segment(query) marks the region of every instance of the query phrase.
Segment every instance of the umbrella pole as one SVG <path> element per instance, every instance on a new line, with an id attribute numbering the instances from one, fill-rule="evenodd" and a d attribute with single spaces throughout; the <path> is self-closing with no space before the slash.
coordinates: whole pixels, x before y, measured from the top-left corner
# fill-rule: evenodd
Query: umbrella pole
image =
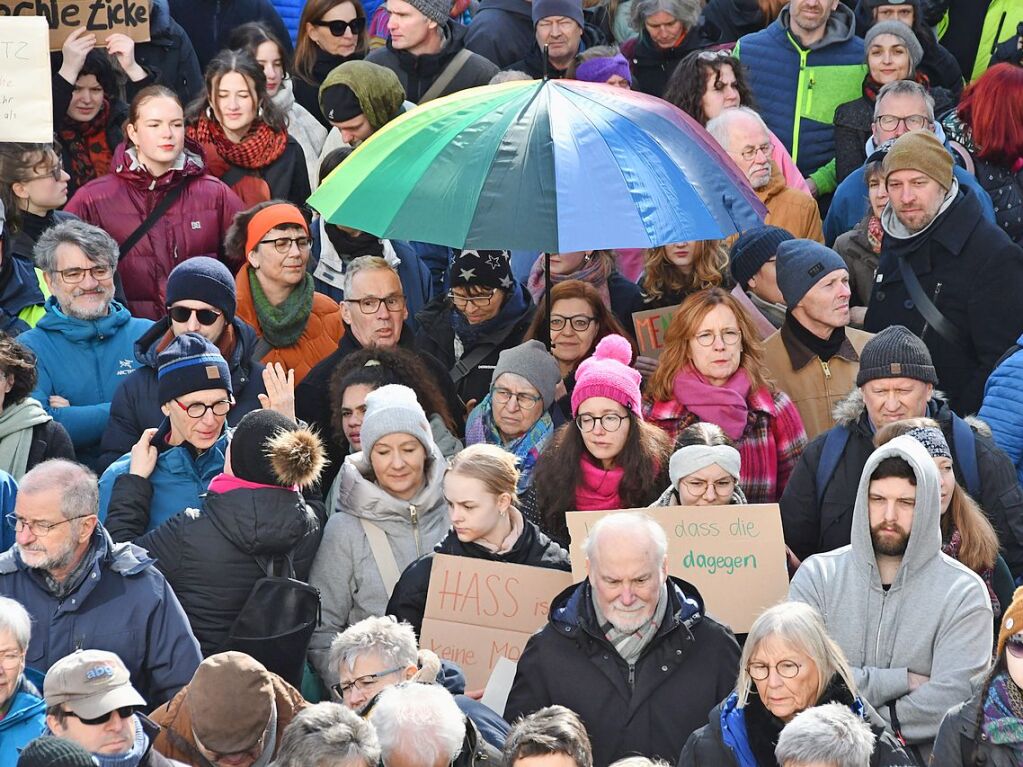
<path id="1" fill-rule="evenodd" d="M 549 46 L 545 44 L 543 48 L 543 81 L 549 81 Z"/>
<path id="2" fill-rule="evenodd" d="M 550 328 L 552 305 L 551 293 L 552 285 L 550 267 L 550 253 L 545 251 L 544 256 L 545 312 L 546 316 L 547 338 L 549 351 L 553 351 L 553 346 Z"/>

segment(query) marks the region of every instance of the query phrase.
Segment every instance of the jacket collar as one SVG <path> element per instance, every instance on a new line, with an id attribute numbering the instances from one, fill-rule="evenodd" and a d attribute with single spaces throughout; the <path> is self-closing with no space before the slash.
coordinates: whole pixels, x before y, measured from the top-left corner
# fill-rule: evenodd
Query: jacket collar
<path id="1" fill-rule="evenodd" d="M 94 320 L 84 320 L 68 316 L 61 309 L 55 297 L 51 296 L 45 303 L 46 313 L 36 325 L 44 331 L 57 333 L 64 336 L 71 342 L 88 342 L 98 340 L 102 337 L 108 337 L 117 332 L 132 319 L 129 310 L 115 300 L 111 301 L 107 315 Z"/>
<path id="2" fill-rule="evenodd" d="M 780 331 L 781 339 L 789 357 L 793 370 L 799 371 L 818 356 L 797 338 L 793 332 L 788 320 L 782 324 Z M 859 357 L 847 335 L 846 335 L 837 353 L 831 358 L 838 357 L 851 362 L 859 362 Z"/>

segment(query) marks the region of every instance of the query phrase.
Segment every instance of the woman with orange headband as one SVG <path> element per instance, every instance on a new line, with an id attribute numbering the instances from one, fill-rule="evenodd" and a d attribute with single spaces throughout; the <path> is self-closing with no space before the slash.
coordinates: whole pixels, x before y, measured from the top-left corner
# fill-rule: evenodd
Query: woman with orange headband
<path id="1" fill-rule="evenodd" d="M 328 297 L 315 291 L 312 277 L 307 271 L 311 242 L 308 225 L 301 211 L 293 205 L 278 201 L 263 202 L 237 215 L 226 236 L 225 248 L 230 257 L 247 261 L 237 274 L 237 315 L 254 327 L 259 337 L 256 356 L 267 364 L 277 362 L 295 371 L 295 384 L 299 383 L 315 364 L 336 350 L 343 328 L 339 305 Z"/>

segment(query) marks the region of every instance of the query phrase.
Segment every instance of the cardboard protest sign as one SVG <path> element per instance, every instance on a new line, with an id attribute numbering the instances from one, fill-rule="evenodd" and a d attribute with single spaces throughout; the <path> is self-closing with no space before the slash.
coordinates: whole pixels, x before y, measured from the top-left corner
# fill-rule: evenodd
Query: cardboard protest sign
<path id="1" fill-rule="evenodd" d="M 0 0 L 0 17 L 43 17 L 48 25 L 50 50 L 60 50 L 67 37 L 76 30 L 83 28 L 95 34 L 98 44 L 102 45 L 111 33 L 122 33 L 139 43 L 150 40 L 150 13 L 149 0 Z"/>
<path id="2" fill-rule="evenodd" d="M 45 20 L 40 18 L 0 18 L 0 142 L 52 142 L 54 133 L 50 81 L 51 74 L 48 47 L 48 30 Z"/>
<path id="3" fill-rule="evenodd" d="M 674 315 L 679 309 L 680 305 L 636 312 L 632 315 L 639 355 L 658 359 L 664 347 L 664 340 L 667 329 Z"/>
<path id="4" fill-rule="evenodd" d="M 492 670 L 501 656 L 517 662 L 530 635 L 546 624 L 550 601 L 559 593 L 573 583 L 573 575 L 562 571 L 438 554 L 434 557 L 420 641 L 421 647 L 432 650 L 442 659 L 458 663 L 466 674 L 468 690 L 484 689 Z"/>
<path id="5" fill-rule="evenodd" d="M 788 589 L 786 557 L 778 504 L 695 507 L 660 507 L 637 509 L 650 515 L 663 527 L 668 538 L 668 573 L 694 584 L 703 596 L 707 611 L 738 633 L 746 633 L 760 612 L 786 598 Z M 589 528 L 601 517 L 610 512 L 569 512 L 566 517 L 571 540 L 570 554 L 576 579 L 585 578 L 585 556 L 582 549 Z"/>

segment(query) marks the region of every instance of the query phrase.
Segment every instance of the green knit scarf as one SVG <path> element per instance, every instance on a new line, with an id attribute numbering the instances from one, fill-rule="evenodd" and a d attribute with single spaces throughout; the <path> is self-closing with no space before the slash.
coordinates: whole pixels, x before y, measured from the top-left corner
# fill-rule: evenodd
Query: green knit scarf
<path id="1" fill-rule="evenodd" d="M 311 275 L 306 273 L 302 281 L 280 305 L 275 306 L 271 304 L 261 286 L 254 270 L 248 269 L 248 275 L 253 301 L 263 338 L 274 348 L 292 347 L 300 338 L 306 326 L 312 310 L 314 289 L 314 283 Z"/>

